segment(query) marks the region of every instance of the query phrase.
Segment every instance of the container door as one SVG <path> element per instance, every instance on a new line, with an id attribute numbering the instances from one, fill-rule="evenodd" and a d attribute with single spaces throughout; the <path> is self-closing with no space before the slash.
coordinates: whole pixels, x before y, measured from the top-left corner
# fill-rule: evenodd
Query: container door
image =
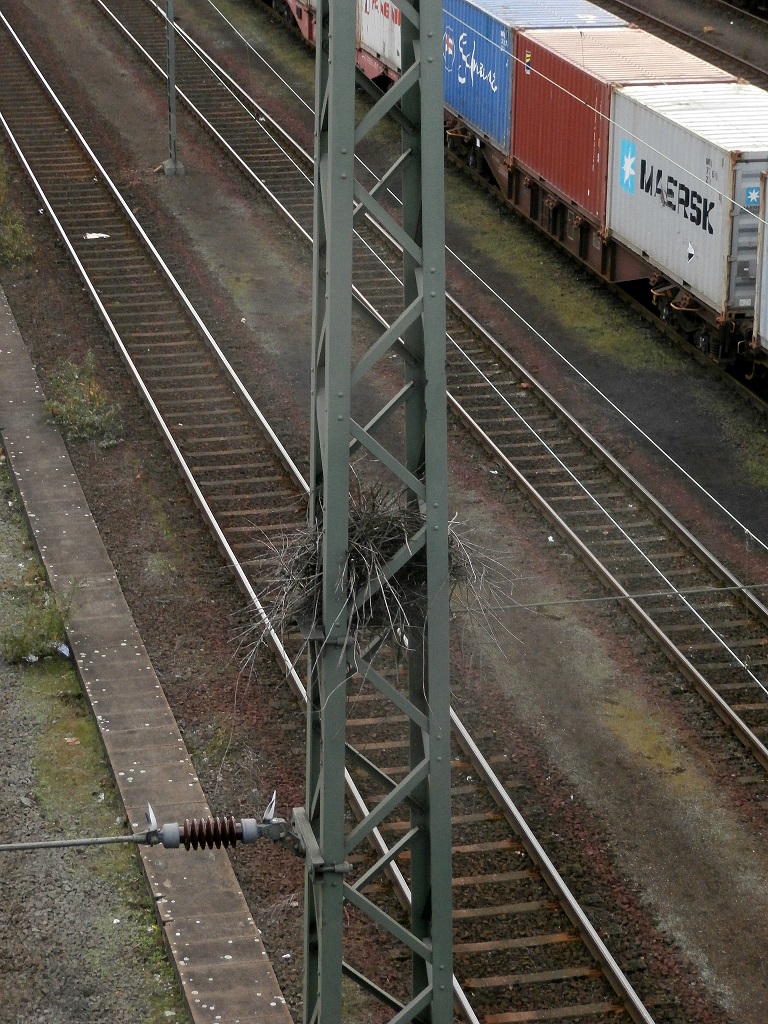
<path id="1" fill-rule="evenodd" d="M 768 185 L 768 172 L 762 172 L 760 182 L 760 196 L 757 262 L 757 284 L 755 310 L 754 340 L 756 347 L 764 353 L 768 352 L 768 232 L 766 230 L 766 216 L 768 216 L 768 203 L 767 199 Z"/>
<path id="2" fill-rule="evenodd" d="M 768 166 L 768 154 L 762 154 L 757 159 L 750 153 L 750 159 L 738 162 L 734 169 L 734 184 L 733 227 L 730 259 L 729 308 L 737 312 L 750 312 L 754 307 L 757 282 L 757 258 L 759 217 L 761 198 L 761 171 Z"/>
<path id="3" fill-rule="evenodd" d="M 617 90 L 614 94 L 610 160 L 608 224 L 612 235 L 652 266 L 720 314 L 726 312 L 728 297 L 727 265 L 731 246 L 731 193 L 732 171 L 730 154 L 631 97 L 630 90 Z"/>

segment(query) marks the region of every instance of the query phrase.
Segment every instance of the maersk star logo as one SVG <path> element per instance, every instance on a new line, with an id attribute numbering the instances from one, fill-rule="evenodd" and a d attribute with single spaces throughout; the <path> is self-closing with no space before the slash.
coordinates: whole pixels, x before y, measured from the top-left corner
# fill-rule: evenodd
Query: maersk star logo
<path id="1" fill-rule="evenodd" d="M 635 167 L 636 157 L 636 145 L 629 140 L 623 139 L 621 144 L 620 157 L 620 168 L 619 172 L 620 184 L 623 189 L 633 195 L 635 191 L 635 179 L 636 171 Z"/>
<path id="2" fill-rule="evenodd" d="M 746 194 L 745 205 L 749 208 L 760 207 L 760 188 L 756 186 L 746 188 Z"/>

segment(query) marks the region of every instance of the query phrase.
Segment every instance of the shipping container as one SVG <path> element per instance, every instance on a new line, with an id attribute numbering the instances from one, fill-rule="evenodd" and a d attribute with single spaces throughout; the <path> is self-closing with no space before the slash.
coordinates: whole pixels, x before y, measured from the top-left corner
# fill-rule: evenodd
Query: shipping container
<path id="1" fill-rule="evenodd" d="M 672 82 L 735 82 L 734 76 L 639 29 L 627 26 L 592 30 L 540 30 L 516 34 L 513 103 L 512 155 L 519 166 L 590 217 L 600 229 L 605 225 L 610 114 L 613 89 L 619 85 Z"/>
<path id="2" fill-rule="evenodd" d="M 314 45 L 315 41 L 316 0 L 284 0 L 288 8 L 293 15 L 297 26 L 306 40 L 310 43 Z"/>
<path id="3" fill-rule="evenodd" d="M 761 172 L 768 167 L 768 93 L 748 84 L 704 84 L 694 85 L 632 86 L 616 91 L 612 111 L 608 197 L 608 228 L 613 237 L 723 318 L 751 313 L 754 307 Z"/>
<path id="4" fill-rule="evenodd" d="M 383 75 L 393 79 L 397 77 L 401 70 L 401 34 L 400 30 L 401 16 L 399 8 L 390 0 L 357 0 L 357 30 L 358 64 L 367 76 L 373 78 Z"/>
<path id="5" fill-rule="evenodd" d="M 754 346 L 756 350 L 756 354 L 764 359 L 768 356 L 768 232 L 766 228 L 766 218 L 768 214 L 768 200 L 766 194 L 768 190 L 768 172 L 764 172 L 761 176 L 760 215 L 757 266 L 757 283 L 755 309 L 754 334 Z"/>
<path id="6" fill-rule="evenodd" d="M 482 138 L 486 139 L 508 156 L 510 152 L 510 136 L 512 92 L 513 36 L 516 31 L 532 28 L 616 27 L 627 23 L 584 0 L 444 0 L 444 93 L 446 106 Z"/>

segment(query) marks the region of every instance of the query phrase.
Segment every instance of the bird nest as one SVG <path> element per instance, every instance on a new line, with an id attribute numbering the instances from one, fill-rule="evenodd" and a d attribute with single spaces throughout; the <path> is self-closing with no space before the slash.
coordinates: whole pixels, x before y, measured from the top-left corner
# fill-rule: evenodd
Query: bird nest
<path id="1" fill-rule="evenodd" d="M 343 613 L 348 643 L 361 650 L 377 637 L 388 636 L 406 648 L 415 639 L 412 631 L 423 629 L 426 618 L 426 551 L 422 549 L 393 574 L 388 568 L 392 560 L 425 527 L 426 517 L 420 506 L 380 485 L 363 486 L 358 482 L 350 495 L 346 557 L 340 579 L 344 590 Z M 321 508 L 318 519 L 283 535 L 277 543 L 265 537 L 274 571 L 258 596 L 270 625 L 261 617 L 251 623 L 240 637 L 240 648 L 249 656 L 272 628 L 279 636 L 300 627 L 304 635 L 323 637 L 322 608 L 323 582 L 322 554 L 323 528 Z M 503 589 L 506 596 L 512 576 L 500 563 L 461 539 L 454 522 L 449 523 L 449 573 L 448 584 L 452 608 L 470 612 L 473 620 L 478 612 L 485 629 L 492 629 L 496 617 L 492 608 Z"/>

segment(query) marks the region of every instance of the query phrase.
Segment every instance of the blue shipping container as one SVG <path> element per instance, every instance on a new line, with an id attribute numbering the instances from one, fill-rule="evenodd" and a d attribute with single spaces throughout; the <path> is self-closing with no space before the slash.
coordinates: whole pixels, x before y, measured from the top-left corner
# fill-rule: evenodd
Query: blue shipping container
<path id="1" fill-rule="evenodd" d="M 546 28 L 621 27 L 627 23 L 584 0 L 444 0 L 444 97 L 446 106 L 477 132 L 506 154 L 510 152 L 511 111 L 512 106 L 513 31 Z"/>
<path id="2" fill-rule="evenodd" d="M 505 152 L 509 152 L 512 69 L 511 34 L 508 27 L 465 0 L 444 0 L 444 99 L 447 107 Z"/>

